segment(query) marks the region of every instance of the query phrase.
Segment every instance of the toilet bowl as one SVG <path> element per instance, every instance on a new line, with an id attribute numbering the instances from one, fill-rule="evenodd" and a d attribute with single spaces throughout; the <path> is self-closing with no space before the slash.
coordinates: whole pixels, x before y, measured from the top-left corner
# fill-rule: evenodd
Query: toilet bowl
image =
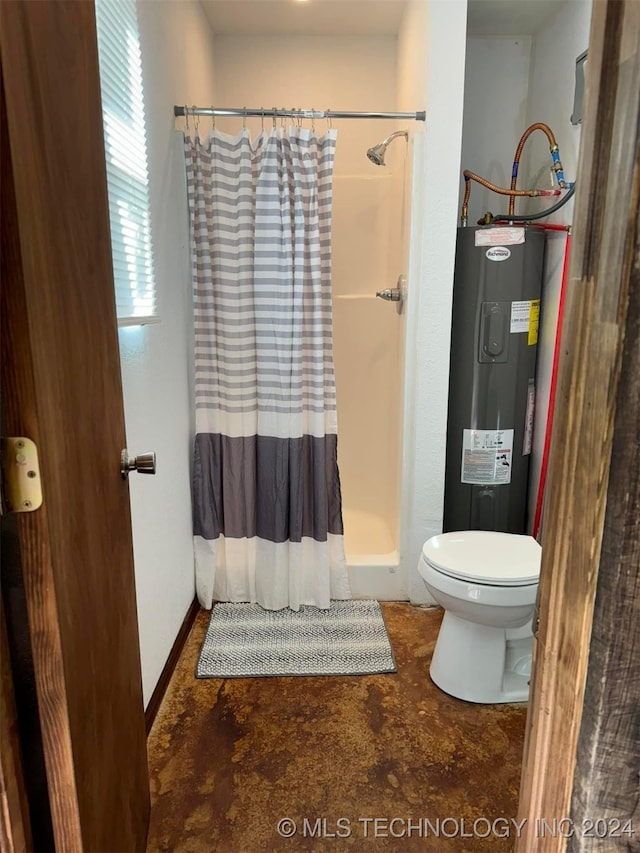
<path id="1" fill-rule="evenodd" d="M 435 684 L 448 694 L 467 701 L 489 704 L 526 701 L 528 697 L 532 647 L 532 620 L 540 571 L 541 547 L 531 536 L 473 530 L 441 534 L 433 537 L 424 544 L 417 569 L 433 598 L 445 611 L 430 668 L 430 675 Z"/>

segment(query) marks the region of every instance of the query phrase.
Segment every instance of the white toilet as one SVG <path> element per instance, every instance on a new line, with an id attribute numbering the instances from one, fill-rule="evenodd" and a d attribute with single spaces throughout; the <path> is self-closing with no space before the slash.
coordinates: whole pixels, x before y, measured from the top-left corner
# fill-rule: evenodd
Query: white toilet
<path id="1" fill-rule="evenodd" d="M 532 645 L 532 620 L 540 572 L 541 548 L 531 536 L 473 530 L 440 534 L 429 539 L 423 547 L 418 570 L 432 596 L 445 610 L 430 669 L 431 678 L 444 692 L 463 700 L 487 704 L 524 701 L 528 700 Z"/>

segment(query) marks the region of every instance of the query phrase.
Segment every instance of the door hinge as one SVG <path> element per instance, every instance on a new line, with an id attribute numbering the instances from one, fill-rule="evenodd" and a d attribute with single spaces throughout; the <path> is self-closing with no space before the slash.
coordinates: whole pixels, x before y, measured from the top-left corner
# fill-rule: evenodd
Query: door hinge
<path id="1" fill-rule="evenodd" d="M 0 493 L 0 510 L 2 514 L 11 513 L 33 512 L 42 505 L 42 490 L 37 448 L 33 441 L 25 437 L 4 437 L 0 439 L 2 475 Z"/>

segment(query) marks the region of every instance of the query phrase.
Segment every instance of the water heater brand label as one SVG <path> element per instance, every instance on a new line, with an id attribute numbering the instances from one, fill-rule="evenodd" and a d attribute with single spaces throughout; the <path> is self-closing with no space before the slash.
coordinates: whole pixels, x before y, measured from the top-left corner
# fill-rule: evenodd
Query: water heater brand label
<path id="1" fill-rule="evenodd" d="M 492 261 L 503 261 L 508 259 L 511 255 L 511 251 L 507 247 L 503 246 L 496 246 L 488 249 L 485 253 L 487 258 Z"/>
<path id="2" fill-rule="evenodd" d="M 511 483 L 511 472 L 514 430 L 479 430 L 463 429 L 461 483 L 481 485 L 506 484 Z"/>

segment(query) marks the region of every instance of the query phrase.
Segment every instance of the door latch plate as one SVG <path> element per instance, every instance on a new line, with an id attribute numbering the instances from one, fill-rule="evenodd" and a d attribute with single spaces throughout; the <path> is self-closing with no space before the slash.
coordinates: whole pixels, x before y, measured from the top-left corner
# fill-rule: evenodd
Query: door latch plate
<path id="1" fill-rule="evenodd" d="M 33 441 L 25 437 L 4 437 L 0 439 L 2 475 L 1 506 L 2 514 L 13 512 L 33 512 L 41 506 L 43 501 L 42 490 L 37 448 Z"/>

